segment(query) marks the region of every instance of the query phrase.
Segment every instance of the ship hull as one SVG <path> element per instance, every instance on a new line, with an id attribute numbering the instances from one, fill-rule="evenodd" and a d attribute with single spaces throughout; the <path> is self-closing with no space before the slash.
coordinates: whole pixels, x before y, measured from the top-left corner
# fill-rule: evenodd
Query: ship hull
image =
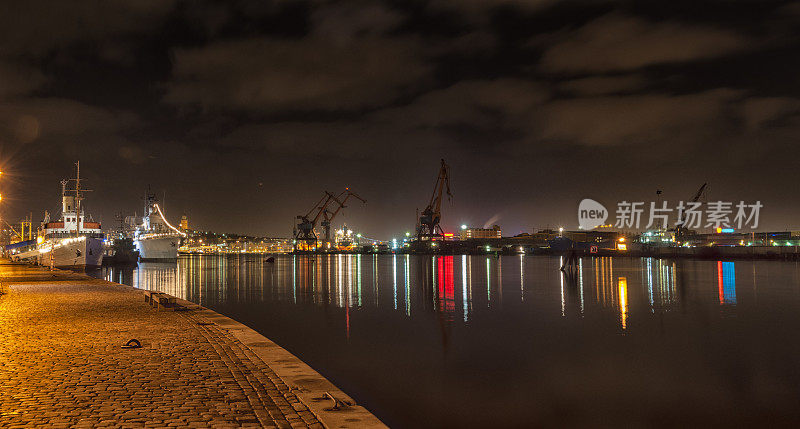
<path id="1" fill-rule="evenodd" d="M 173 261 L 177 260 L 178 254 L 178 249 L 180 245 L 180 236 L 168 236 L 166 237 L 158 237 L 139 239 L 134 240 L 134 245 L 139 252 L 139 259 L 142 261 Z"/>
<path id="2" fill-rule="evenodd" d="M 102 239 L 94 238 L 85 238 L 81 237 L 47 244 L 40 247 L 38 261 L 39 265 L 63 268 L 76 268 L 97 267 L 101 267 L 104 247 L 104 243 Z"/>

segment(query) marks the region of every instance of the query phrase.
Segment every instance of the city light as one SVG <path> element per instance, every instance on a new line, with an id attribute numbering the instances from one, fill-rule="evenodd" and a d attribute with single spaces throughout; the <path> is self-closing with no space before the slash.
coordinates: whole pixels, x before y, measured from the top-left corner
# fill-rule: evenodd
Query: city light
<path id="1" fill-rule="evenodd" d="M 462 224 L 461 227 L 462 230 L 466 230 L 467 229 L 467 225 L 466 224 Z"/>
<path id="2" fill-rule="evenodd" d="M 619 300 L 620 314 L 620 318 L 621 326 L 623 330 L 627 329 L 628 310 L 627 283 L 627 277 L 619 277 L 618 280 Z"/>
<path id="3" fill-rule="evenodd" d="M 159 215 L 166 225 L 174 231 L 184 237 L 188 235 L 183 232 L 179 230 L 169 223 L 164 216 L 158 204 L 154 204 L 154 206 L 157 210 Z"/>

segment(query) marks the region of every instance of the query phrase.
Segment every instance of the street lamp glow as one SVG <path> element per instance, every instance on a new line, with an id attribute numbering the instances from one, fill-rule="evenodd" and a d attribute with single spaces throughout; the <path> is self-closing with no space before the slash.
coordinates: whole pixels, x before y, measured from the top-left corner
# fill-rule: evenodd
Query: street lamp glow
<path id="1" fill-rule="evenodd" d="M 462 230 L 466 230 L 467 229 L 467 225 L 466 224 L 462 224 L 461 227 Z"/>

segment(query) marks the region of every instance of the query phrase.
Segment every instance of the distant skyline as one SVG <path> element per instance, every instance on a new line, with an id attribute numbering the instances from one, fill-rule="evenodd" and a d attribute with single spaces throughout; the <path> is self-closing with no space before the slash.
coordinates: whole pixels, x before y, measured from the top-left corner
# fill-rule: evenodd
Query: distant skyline
<path id="1" fill-rule="evenodd" d="M 35 0 L 10 6 L 0 18 L 0 170 L 0 217 L 13 223 L 31 212 L 37 222 L 45 209 L 57 213 L 61 179 L 71 177 L 78 159 L 90 190 L 85 208 L 108 227 L 114 226 L 114 213 L 141 213 L 147 185 L 164 200 L 170 223 L 187 214 L 192 228 L 255 235 L 290 237 L 295 216 L 307 212 L 323 193 L 350 187 L 368 202 L 351 201 L 337 220 L 371 237 L 387 239 L 414 229 L 415 210 L 428 204 L 441 157 L 450 165 L 453 203 L 443 203 L 443 228 L 499 224 L 507 236 L 546 226 L 577 229 L 577 203 L 589 197 L 612 209 L 618 201 L 656 201 L 687 201 L 704 181 L 710 184 L 707 200 L 762 202 L 759 230 L 800 230 L 800 187 L 796 187 L 800 128 L 800 3 L 785 1 L 738 2 L 681 0 L 670 2 L 524 0 L 335 1 L 239 0 L 229 2 L 153 0 L 69 4 L 50 0 Z"/>

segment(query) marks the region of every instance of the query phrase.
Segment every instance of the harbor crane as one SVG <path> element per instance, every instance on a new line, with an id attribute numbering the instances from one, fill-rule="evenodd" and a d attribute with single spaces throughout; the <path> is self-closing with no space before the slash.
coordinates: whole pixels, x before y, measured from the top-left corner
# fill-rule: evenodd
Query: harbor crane
<path id="1" fill-rule="evenodd" d="M 449 200 L 452 198 L 449 181 L 449 166 L 445 163 L 444 159 L 441 159 L 441 165 L 430 201 L 428 205 L 417 218 L 417 240 L 431 240 L 443 238 L 443 231 L 439 224 L 441 219 L 441 210 L 442 194 L 445 189 Z"/>
<path id="2" fill-rule="evenodd" d="M 315 229 L 320 218 L 334 196 L 326 191 L 324 196 L 304 215 L 298 215 L 297 218 L 299 221 L 294 230 L 294 238 L 296 242 L 296 247 L 305 250 L 315 250 L 318 238 L 316 234 Z M 316 211 L 316 215 L 312 216 Z"/>
<path id="3" fill-rule="evenodd" d="M 359 200 L 366 205 L 366 200 L 362 198 L 358 195 L 352 192 L 348 187 L 337 196 L 331 196 L 333 201 L 337 203 L 337 206 L 335 210 L 331 211 L 326 208 L 323 212 L 323 219 L 320 225 L 323 227 L 326 245 L 331 244 L 330 229 L 331 223 L 341 210 L 347 206 L 345 204 L 350 197 L 353 197 Z"/>
<path id="4" fill-rule="evenodd" d="M 678 245 L 681 245 L 685 238 L 688 234 L 690 230 L 685 226 L 686 220 L 686 215 L 685 211 L 684 211 L 676 224 L 675 229 L 674 227 L 675 240 Z M 695 203 L 699 201 L 702 196 L 704 195 L 708 188 L 708 183 L 703 183 L 691 199 L 691 203 Z"/>
<path id="5" fill-rule="evenodd" d="M 319 224 L 325 229 L 325 242 L 330 243 L 330 223 L 345 205 L 345 202 L 352 196 L 366 203 L 365 200 L 347 188 L 338 195 L 325 191 L 323 197 L 304 215 L 299 215 L 296 217 L 299 221 L 294 230 L 294 239 L 296 243 L 296 248 L 302 250 L 316 250 L 319 239 L 315 229 Z M 335 203 L 336 209 L 328 210 Z"/>

